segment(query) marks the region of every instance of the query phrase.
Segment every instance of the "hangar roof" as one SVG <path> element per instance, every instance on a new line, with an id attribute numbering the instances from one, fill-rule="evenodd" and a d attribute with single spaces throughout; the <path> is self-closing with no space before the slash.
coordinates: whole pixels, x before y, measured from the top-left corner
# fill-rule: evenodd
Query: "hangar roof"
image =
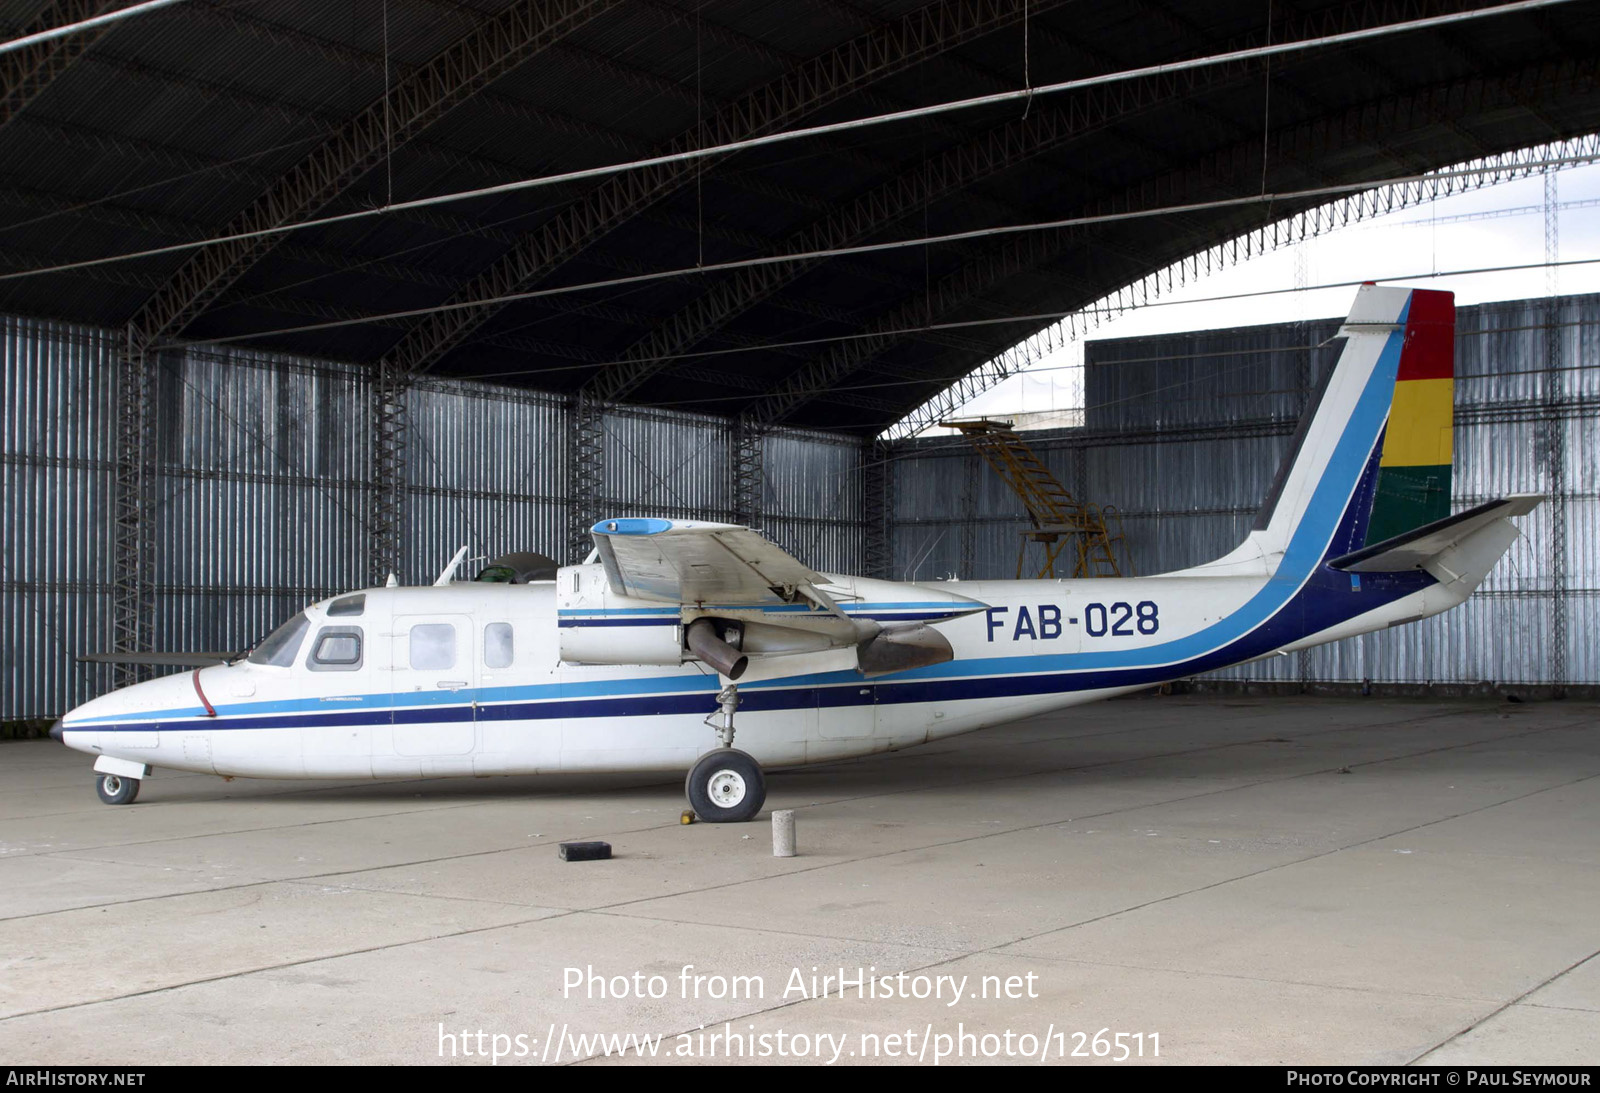
<path id="1" fill-rule="evenodd" d="M 1600 129 L 1600 5 L 1571 3 L 1339 47 L 1214 67 L 737 153 L 730 156 L 86 269 L 0 281 L 0 310 L 126 327 L 137 345 L 254 334 L 259 345 L 419 371 L 857 432 L 876 432 L 1040 325 L 1039 320 L 929 333 L 928 324 L 1074 309 L 1175 260 L 1296 210 L 1258 205 L 675 278 L 285 335 L 286 328 L 754 257 L 1401 175 Z M 780 0 L 275 0 L 252 4 L 196 0 L 0 58 L 0 273 L 139 250 L 367 207 L 997 91 L 1489 5 L 1476 0 Z M 7 38 L 120 6 L 123 0 L 3 0 L 0 15 Z"/>

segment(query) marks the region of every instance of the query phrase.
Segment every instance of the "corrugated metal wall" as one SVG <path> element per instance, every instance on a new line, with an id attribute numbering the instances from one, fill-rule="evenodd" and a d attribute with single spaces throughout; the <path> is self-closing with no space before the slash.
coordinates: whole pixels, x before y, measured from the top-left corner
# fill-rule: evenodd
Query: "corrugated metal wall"
<path id="1" fill-rule="evenodd" d="M 7 320 L 3 330 L 5 367 L 0 376 L 0 403 L 4 408 L 0 456 L 4 461 L 4 545 L 0 560 L 0 700 L 6 719 L 44 712 L 62 695 L 85 695 L 90 673 L 73 660 L 79 651 L 109 648 L 111 618 L 112 466 L 115 403 L 105 378 L 112 358 L 109 340 L 92 331 Z"/>
<path id="2" fill-rule="evenodd" d="M 158 649 L 234 649 L 256 639 L 311 600 L 366 583 L 371 429 L 368 376 L 359 368 L 244 350 L 195 350 L 161 355 L 156 372 L 156 628 Z M 94 329 L 8 317 L 4 322 L 0 451 L 5 465 L 3 588 L 0 592 L 0 721 L 49 717 L 110 687 L 109 669 L 77 662 L 84 652 L 110 650 L 116 383 L 114 335 Z M 563 556 L 568 508 L 567 409 L 561 398 L 481 384 L 428 380 L 409 394 L 403 582 L 430 580 L 462 544 L 474 558 L 522 549 Z M 604 504 L 607 511 L 733 519 L 728 428 L 719 418 L 631 410 L 607 415 Z M 777 432 L 765 438 L 764 526 L 771 536 L 816 566 L 847 571 L 863 569 L 860 442 L 823 433 Z"/>
<path id="3" fill-rule="evenodd" d="M 1313 387 L 1333 364 L 1338 346 L 1316 349 L 1338 325 L 1327 321 L 1088 343 L 1085 428 L 1028 435 L 1030 443 L 1074 496 L 1118 507 L 1139 574 L 1181 568 L 1223 554 L 1245 536 Z M 1558 304 L 1559 371 L 1547 369 L 1548 301 L 1538 300 L 1462 308 L 1458 316 L 1454 504 L 1459 509 L 1517 491 L 1547 491 L 1552 420 L 1558 419 L 1566 469 L 1568 681 L 1600 683 L 1600 338 L 1600 296 L 1566 298 Z M 1552 600 L 1550 505 L 1521 522 L 1525 535 L 1466 606 L 1418 624 L 1216 674 L 1222 678 L 1319 682 L 1539 684 L 1550 681 Z M 893 576 L 1014 576 L 1024 509 L 993 472 L 956 437 L 906 443 L 893 466 Z"/>
<path id="4" fill-rule="evenodd" d="M 157 373 L 157 630 L 160 649 L 236 648 L 268 630 L 308 600 L 364 583 L 370 479 L 369 389 L 362 369 L 248 351 L 193 351 L 162 356 Z M 1244 536 L 1312 386 L 1332 363 L 1331 350 L 1309 350 L 1333 332 L 1331 321 L 1090 344 L 1085 428 L 1036 436 L 1039 452 L 1076 495 L 1119 508 L 1139 573 L 1178 568 L 1222 553 Z M 3 318 L 0 449 L 5 468 L 3 569 L 0 588 L 0 720 L 48 717 L 107 688 L 108 672 L 76 662 L 81 653 L 109 649 L 116 342 L 104 330 Z M 567 409 L 560 399 L 525 391 L 432 380 L 410 392 L 404 581 L 426 580 L 464 543 L 475 557 L 524 548 L 561 556 L 568 510 Z M 1548 506 L 1524 523 L 1527 534 L 1470 604 L 1433 621 L 1227 672 L 1235 678 L 1344 681 L 1540 683 L 1550 678 L 1551 573 Z M 1462 507 L 1514 490 L 1545 490 L 1552 440 L 1545 300 L 1462 309 L 1458 324 L 1455 505 Z M 956 438 L 900 444 L 890 467 L 892 576 L 1011 576 L 1015 570 L 1022 509 L 996 476 Z M 1560 440 L 1567 464 L 1569 680 L 1600 683 L 1600 367 L 1600 296 L 1560 303 Z M 607 415 L 604 502 L 608 511 L 733 519 L 728 428 L 719 418 L 640 410 Z M 833 571 L 866 572 L 861 446 L 831 434 L 778 432 L 764 439 L 763 528 L 808 563 Z"/>

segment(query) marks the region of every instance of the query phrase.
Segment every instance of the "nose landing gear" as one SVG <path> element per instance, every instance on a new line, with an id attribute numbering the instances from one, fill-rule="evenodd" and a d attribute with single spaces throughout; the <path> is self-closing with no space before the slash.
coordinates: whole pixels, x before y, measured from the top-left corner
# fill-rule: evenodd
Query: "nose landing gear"
<path id="1" fill-rule="evenodd" d="M 723 747 L 704 754 L 689 771 L 685 787 L 686 795 L 698 820 L 714 823 L 743 822 L 755 817 L 764 805 L 766 792 L 763 772 L 754 758 L 732 746 L 735 733 L 732 717 L 739 704 L 736 684 L 730 684 L 718 696 L 721 724 L 713 726 Z M 707 718 L 708 724 L 718 715 L 714 714 Z"/>
<path id="2" fill-rule="evenodd" d="M 103 803 L 111 805 L 123 805 L 133 803 L 137 797 L 141 783 L 139 779 L 113 774 L 98 774 L 96 778 L 96 788 L 98 796 Z"/>

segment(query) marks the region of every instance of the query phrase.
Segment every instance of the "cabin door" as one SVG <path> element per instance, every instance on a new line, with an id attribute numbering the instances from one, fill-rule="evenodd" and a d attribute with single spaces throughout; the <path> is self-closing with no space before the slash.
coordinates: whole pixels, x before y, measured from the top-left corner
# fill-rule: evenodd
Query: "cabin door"
<path id="1" fill-rule="evenodd" d="M 444 756 L 467 755 L 475 749 L 477 738 L 475 691 L 478 684 L 479 653 L 473 618 L 466 615 L 395 615 L 393 630 L 393 737 L 396 753 L 409 756 Z"/>

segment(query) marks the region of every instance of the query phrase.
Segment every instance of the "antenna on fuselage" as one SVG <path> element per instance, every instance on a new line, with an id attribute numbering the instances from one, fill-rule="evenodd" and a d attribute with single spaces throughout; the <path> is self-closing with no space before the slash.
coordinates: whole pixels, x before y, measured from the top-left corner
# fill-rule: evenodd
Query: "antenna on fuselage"
<path id="1" fill-rule="evenodd" d="M 454 574 L 467 553 L 469 546 L 463 545 L 455 554 L 433 583 L 436 588 L 449 585 Z"/>

